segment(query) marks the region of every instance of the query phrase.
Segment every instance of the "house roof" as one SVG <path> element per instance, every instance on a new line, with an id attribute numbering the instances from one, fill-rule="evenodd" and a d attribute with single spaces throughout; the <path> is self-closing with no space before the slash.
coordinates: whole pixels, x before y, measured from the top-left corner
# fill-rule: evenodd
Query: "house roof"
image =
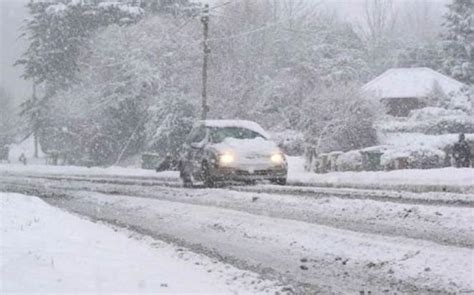
<path id="1" fill-rule="evenodd" d="M 378 98 L 396 98 L 427 97 L 433 92 L 433 86 L 437 83 L 446 94 L 457 91 L 465 85 L 458 81 L 433 70 L 431 68 L 422 68 L 394 68 L 388 70 L 362 87 L 362 91 L 366 93 L 370 93 L 374 95 Z"/>

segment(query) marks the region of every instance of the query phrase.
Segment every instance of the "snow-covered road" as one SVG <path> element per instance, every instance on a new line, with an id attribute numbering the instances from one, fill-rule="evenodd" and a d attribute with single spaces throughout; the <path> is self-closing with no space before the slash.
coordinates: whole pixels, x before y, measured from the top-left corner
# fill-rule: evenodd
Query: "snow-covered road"
<path id="1" fill-rule="evenodd" d="M 92 222 L 53 207 L 36 197 L 0 192 L 1 237 L 0 244 L 0 292 L 4 294 L 12 292 L 42 293 L 71 292 L 115 293 L 119 292 L 142 293 L 221 293 L 225 294 L 244 293 L 260 293 L 281 291 L 282 287 L 278 283 L 262 279 L 255 273 L 243 271 L 209 258 L 133 232 Z"/>
<path id="2" fill-rule="evenodd" d="M 21 191 L 42 196 L 49 203 L 94 219 L 104 221 L 183 246 L 195 252 L 203 253 L 241 268 L 255 271 L 268 278 L 292 285 L 297 292 L 315 292 L 357 293 L 361 291 L 411 293 L 415 292 L 436 293 L 457 292 L 473 290 L 474 220 L 471 203 L 439 203 L 438 199 L 460 198 L 473 199 L 471 195 L 443 194 L 416 194 L 405 201 L 403 192 L 399 198 L 366 198 L 362 195 L 348 198 L 326 192 L 298 194 L 251 192 L 245 192 L 226 189 L 184 189 L 169 182 L 169 188 L 165 185 L 141 185 L 130 178 L 120 177 L 117 182 L 103 181 L 89 182 L 85 179 L 28 178 L 11 175 L 0 177 L 4 190 Z M 416 202 L 417 197 L 424 202 Z"/>
<path id="3" fill-rule="evenodd" d="M 323 174 L 317 174 L 304 171 L 304 160 L 300 157 L 289 157 L 288 183 L 292 185 L 335 188 L 346 188 L 380 190 L 395 190 L 415 192 L 433 192 L 474 193 L 474 169 L 466 168 L 454 168 L 450 167 L 437 169 L 412 169 L 389 171 L 339 172 L 334 172 Z M 78 177 L 96 178 L 148 182 L 173 182 L 180 183 L 178 172 L 174 171 L 166 171 L 157 173 L 153 170 L 149 170 L 134 168 L 112 167 L 105 168 L 95 167 L 91 168 L 71 166 L 21 165 L 0 164 L 0 175 L 41 175 Z"/>
<path id="4" fill-rule="evenodd" d="M 66 191 L 92 191 L 112 195 L 126 195 L 132 197 L 141 197 L 229 209 L 256 214 L 322 224 L 344 229 L 395 236 L 403 236 L 433 241 L 442 244 L 467 247 L 474 247 L 472 203 L 467 201 L 450 203 L 453 199 L 458 201 L 464 198 L 473 199 L 468 195 L 446 194 L 430 193 L 419 194 L 411 193 L 396 193 L 384 192 L 385 195 L 372 195 L 373 191 L 343 190 L 343 196 L 339 189 L 325 189 L 312 194 L 307 191 L 301 194 L 296 191 L 292 194 L 279 193 L 280 190 L 260 191 L 254 186 L 231 189 L 186 189 L 161 185 L 154 186 L 132 185 L 122 180 L 103 183 L 99 182 L 74 181 L 66 177 L 61 179 L 52 179 L 31 178 L 26 185 L 23 179 L 8 177 L 0 177 L 0 182 L 8 189 L 19 192 L 28 192 L 34 195 L 41 194 L 45 187 L 59 195 Z M 439 199 L 446 199 L 443 207 L 439 205 Z"/>

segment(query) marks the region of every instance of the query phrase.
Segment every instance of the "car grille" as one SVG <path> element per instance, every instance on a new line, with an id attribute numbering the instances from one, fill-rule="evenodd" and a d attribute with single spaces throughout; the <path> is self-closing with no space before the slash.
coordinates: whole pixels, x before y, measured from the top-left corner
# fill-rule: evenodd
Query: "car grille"
<path id="1" fill-rule="evenodd" d="M 243 170 L 239 170 L 235 172 L 237 173 L 235 174 L 243 176 L 252 175 L 267 175 L 271 173 L 271 170 L 256 170 L 252 173 Z"/>

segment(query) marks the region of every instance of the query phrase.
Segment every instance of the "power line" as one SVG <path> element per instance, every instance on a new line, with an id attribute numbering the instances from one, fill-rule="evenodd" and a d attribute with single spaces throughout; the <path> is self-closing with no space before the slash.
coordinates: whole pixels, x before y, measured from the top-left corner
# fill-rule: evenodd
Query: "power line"
<path id="1" fill-rule="evenodd" d="M 206 8 L 202 8 L 204 9 L 201 9 L 189 17 L 189 18 L 186 22 L 179 26 L 177 30 L 173 33 L 175 34 L 177 33 L 193 20 L 194 20 L 195 17 L 203 13 Z M 220 5 L 215 6 L 211 7 L 207 7 L 207 11 L 209 12 L 218 8 L 220 8 L 228 5 L 232 3 L 233 1 L 234 0 L 230 1 L 229 1 Z M 209 5 L 207 4 L 206 4 L 207 6 Z"/>

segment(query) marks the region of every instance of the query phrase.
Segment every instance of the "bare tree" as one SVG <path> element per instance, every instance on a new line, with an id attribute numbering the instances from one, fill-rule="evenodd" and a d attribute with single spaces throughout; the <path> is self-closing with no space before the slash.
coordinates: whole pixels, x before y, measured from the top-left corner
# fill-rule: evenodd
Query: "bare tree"
<path id="1" fill-rule="evenodd" d="M 412 0 L 404 5 L 402 13 L 400 13 L 400 22 L 403 26 L 403 30 L 407 35 L 411 35 L 414 41 L 419 43 L 422 42 L 426 43 L 431 42 L 438 37 L 442 21 L 442 17 L 441 9 L 443 5 L 436 1 L 420 0 Z"/>
<path id="2" fill-rule="evenodd" d="M 393 4 L 393 0 L 365 0 L 364 14 L 362 19 L 357 26 L 359 35 L 366 45 L 368 60 L 372 62 L 372 67 L 377 73 L 384 70 L 383 65 L 387 58 L 387 49 L 391 47 L 391 44 L 395 38 L 395 32 L 398 19 L 398 13 Z"/>

